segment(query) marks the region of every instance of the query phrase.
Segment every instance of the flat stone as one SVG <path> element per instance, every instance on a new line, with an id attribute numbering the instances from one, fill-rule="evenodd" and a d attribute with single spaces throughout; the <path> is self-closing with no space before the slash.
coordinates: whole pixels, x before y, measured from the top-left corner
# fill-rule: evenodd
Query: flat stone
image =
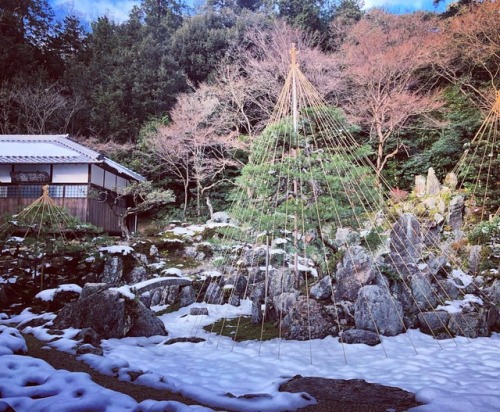
<path id="1" fill-rule="evenodd" d="M 305 407 L 300 409 L 300 411 L 308 412 L 317 411 L 327 411 L 358 412 L 362 411 L 379 412 L 395 411 L 393 412 L 405 411 L 411 408 L 422 405 L 415 400 L 415 395 L 400 388 L 386 386 L 367 382 L 359 379 L 345 380 L 310 377 L 304 377 L 297 375 L 290 380 L 279 387 L 279 391 L 297 393 L 306 392 L 317 400 L 318 404 Z"/>

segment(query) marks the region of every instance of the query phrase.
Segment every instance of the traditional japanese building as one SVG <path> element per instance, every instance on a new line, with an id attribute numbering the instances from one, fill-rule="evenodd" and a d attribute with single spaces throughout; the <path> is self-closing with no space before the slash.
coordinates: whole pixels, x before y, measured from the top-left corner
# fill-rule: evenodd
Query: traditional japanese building
<path id="1" fill-rule="evenodd" d="M 116 194 L 122 193 L 127 186 L 134 182 L 145 181 L 144 177 L 110 159 L 99 153 L 69 139 L 67 135 L 0 135 L 0 220 L 17 213 L 41 196 L 43 185 L 49 185 L 49 195 L 57 204 L 66 208 L 69 213 L 83 221 L 102 228 L 112 234 L 120 233 L 118 215 L 130 205 L 131 200 L 123 196 L 112 208 L 110 199 L 116 199 Z M 134 231 L 137 225 L 136 218 L 128 222 L 129 229 Z"/>

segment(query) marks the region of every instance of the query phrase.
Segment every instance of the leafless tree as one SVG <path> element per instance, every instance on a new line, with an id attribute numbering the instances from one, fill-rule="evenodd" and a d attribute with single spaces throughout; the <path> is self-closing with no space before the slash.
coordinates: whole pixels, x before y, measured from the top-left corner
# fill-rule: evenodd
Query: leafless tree
<path id="1" fill-rule="evenodd" d="M 181 95 L 171 113 L 171 124 L 160 128 L 157 133 L 148 137 L 147 142 L 150 149 L 168 170 L 168 173 L 182 183 L 184 190 L 184 214 L 188 203 L 190 186 L 194 184 L 196 188 L 197 209 L 199 214 L 203 194 L 208 190 L 218 184 L 221 179 L 226 168 L 242 166 L 232 155 L 233 151 L 240 146 L 236 136 L 231 118 L 227 117 L 224 104 L 219 98 L 216 88 L 202 83 L 198 88 L 191 93 Z"/>
<path id="2" fill-rule="evenodd" d="M 379 10 L 375 10 L 365 15 L 349 32 L 346 42 L 341 49 L 345 82 L 349 83 L 351 92 L 345 108 L 356 122 L 369 127 L 371 139 L 376 143 L 376 169 L 379 180 L 386 163 L 402 149 L 402 143 L 398 138 L 398 132 L 409 125 L 414 118 L 427 116 L 442 106 L 438 93 L 434 92 L 429 82 L 430 76 L 424 77 L 425 69 L 429 68 L 434 55 L 434 49 L 438 35 L 437 22 L 428 16 L 417 13 L 409 15 L 392 15 Z"/>
<path id="3" fill-rule="evenodd" d="M 71 120 L 77 111 L 78 111 L 84 106 L 79 98 L 65 96 L 62 92 L 62 88 L 58 83 L 48 84 L 48 85 L 40 81 L 31 85 L 21 85 L 16 87 L 12 92 L 11 98 L 17 108 L 18 122 L 23 127 L 18 127 L 20 132 L 23 128 L 27 133 L 34 134 L 42 134 L 55 131 L 62 132 L 66 131 Z"/>
<path id="4" fill-rule="evenodd" d="M 436 51 L 436 55 L 433 63 L 439 74 L 458 87 L 466 94 L 474 99 L 478 105 L 490 109 L 496 97 L 495 90 L 499 88 L 500 82 L 500 2 L 493 0 L 486 0 L 481 2 L 474 2 L 467 6 L 463 6 L 458 14 L 449 19 L 443 20 L 439 28 L 442 35 L 442 41 Z M 482 73 L 480 81 L 477 77 L 478 72 Z"/>
<path id="5" fill-rule="evenodd" d="M 219 90 L 224 91 L 240 121 L 239 128 L 250 136 L 257 134 L 264 128 L 274 109 L 281 89 L 283 85 L 290 67 L 290 51 L 293 43 L 298 51 L 297 58 L 301 69 L 321 93 L 335 104 L 337 97 L 341 94 L 342 86 L 340 81 L 338 61 L 322 52 L 315 44 L 314 39 L 297 28 L 292 28 L 281 22 L 276 22 L 270 30 L 264 31 L 258 28 L 250 30 L 245 37 L 245 43 L 234 48 L 232 54 L 229 59 L 221 64 L 215 78 Z"/>

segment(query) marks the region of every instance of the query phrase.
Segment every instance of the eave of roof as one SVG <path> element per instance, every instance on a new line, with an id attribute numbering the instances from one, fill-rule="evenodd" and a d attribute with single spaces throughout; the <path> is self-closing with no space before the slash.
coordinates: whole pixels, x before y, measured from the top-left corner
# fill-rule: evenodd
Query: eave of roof
<path id="1" fill-rule="evenodd" d="M 69 139 L 67 135 L 0 135 L 0 164 L 45 164 L 49 163 L 68 164 L 103 164 L 113 169 L 120 174 L 125 175 L 137 181 L 146 181 L 144 177 L 95 151 Z M 36 147 L 30 146 L 31 151 L 22 146 L 27 145 L 38 145 L 39 151 Z M 56 155 L 50 155 L 51 149 Z"/>

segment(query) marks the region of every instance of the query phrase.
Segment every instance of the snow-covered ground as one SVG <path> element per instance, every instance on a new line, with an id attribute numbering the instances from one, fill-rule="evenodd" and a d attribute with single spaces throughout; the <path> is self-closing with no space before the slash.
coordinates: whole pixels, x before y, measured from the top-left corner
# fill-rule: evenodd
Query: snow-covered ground
<path id="1" fill-rule="evenodd" d="M 261 342 L 251 341 L 236 343 L 229 339 L 205 331 L 201 328 L 223 317 L 236 317 L 250 312 L 250 301 L 244 301 L 241 307 L 207 305 L 210 316 L 190 316 L 188 307 L 161 317 L 169 333 L 168 337 L 110 339 L 103 341 L 104 356 L 82 355 L 81 359 L 102 373 L 113 375 L 118 370 L 119 379 L 131 380 L 127 372 L 139 370 L 145 372 L 134 383 L 179 391 L 187 396 L 213 406 L 217 410 L 228 408 L 243 411 L 269 411 L 290 410 L 307 405 L 308 401 L 298 394 L 278 392 L 279 384 L 296 375 L 344 379 L 363 379 L 370 382 L 399 387 L 415 393 L 418 400 L 427 403 L 411 411 L 439 411 L 488 412 L 500 410 L 500 334 L 495 334 L 490 338 L 466 339 L 461 337 L 438 341 L 415 330 L 395 337 L 385 337 L 382 344 L 375 347 L 363 345 L 342 345 L 334 338 L 301 342 L 277 340 Z M 140 405 L 128 396 L 105 389 L 93 383 L 86 374 L 57 371 L 43 361 L 20 355 L 11 355 L 25 343 L 15 329 L 0 326 L 0 386 L 1 400 L 14 406 L 15 411 L 60 411 L 93 410 L 97 411 L 162 410 L 169 404 L 170 410 L 187 411 L 207 409 L 170 402 L 144 401 Z M 63 338 L 49 345 L 68 351 L 75 344 L 69 338 L 77 334 L 77 330 L 66 330 Z M 190 336 L 205 338 L 206 342 L 163 344 L 167 339 Z M 43 327 L 27 327 L 23 330 L 45 340 L 54 339 Z M 13 319 L 4 319 L 1 323 L 21 324 L 35 315 L 26 310 Z M 238 398 L 245 394 L 261 394 L 252 398 Z M 26 386 L 26 382 L 36 382 L 40 384 Z M 205 304 L 193 304 L 198 307 Z"/>

